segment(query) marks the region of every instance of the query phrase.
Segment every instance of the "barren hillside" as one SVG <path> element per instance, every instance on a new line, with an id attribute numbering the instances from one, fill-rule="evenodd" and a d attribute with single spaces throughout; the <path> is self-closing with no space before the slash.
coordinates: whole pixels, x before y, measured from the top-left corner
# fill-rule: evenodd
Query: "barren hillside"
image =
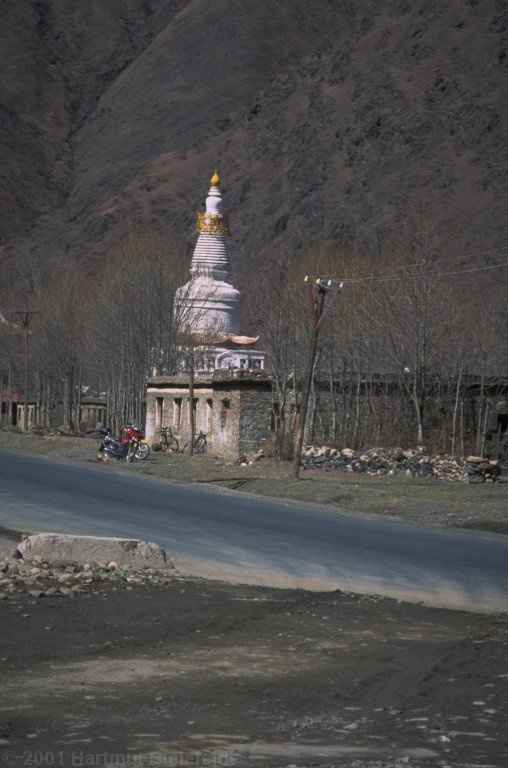
<path id="1" fill-rule="evenodd" d="M 202 204 L 210 173 L 217 167 L 223 176 L 224 196 L 232 216 L 234 257 L 240 265 L 246 257 L 259 257 L 265 247 L 285 233 L 293 244 L 307 244 L 319 236 L 339 242 L 355 236 L 366 250 L 374 251 L 382 238 L 395 232 L 401 219 L 419 208 L 440 225 L 451 250 L 483 251 L 506 244 L 506 192 L 502 178 L 505 149 L 502 144 L 505 4 L 494 0 L 357 0 L 256 0 L 112 0 L 108 3 L 86 0 L 4 0 L 0 82 L 2 185 L 1 239 L 7 255 L 30 249 L 63 253 L 92 267 L 131 230 L 146 226 L 188 243 L 192 242 L 195 212 Z"/>

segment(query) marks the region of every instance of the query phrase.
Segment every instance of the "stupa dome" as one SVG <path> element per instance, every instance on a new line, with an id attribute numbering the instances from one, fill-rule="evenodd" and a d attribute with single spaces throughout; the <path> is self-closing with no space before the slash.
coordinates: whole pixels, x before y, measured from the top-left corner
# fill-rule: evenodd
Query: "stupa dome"
<path id="1" fill-rule="evenodd" d="M 199 234 L 191 264 L 191 280 L 176 291 L 176 304 L 182 329 L 197 336 L 215 332 L 238 336 L 241 332 L 241 322 L 240 315 L 241 301 L 240 292 L 229 283 L 229 258 L 226 237 L 229 233 L 229 224 L 227 215 L 222 210 L 222 199 L 219 188 L 220 178 L 216 171 L 211 180 L 211 185 L 206 201 L 205 212 L 197 215 L 197 226 Z"/>

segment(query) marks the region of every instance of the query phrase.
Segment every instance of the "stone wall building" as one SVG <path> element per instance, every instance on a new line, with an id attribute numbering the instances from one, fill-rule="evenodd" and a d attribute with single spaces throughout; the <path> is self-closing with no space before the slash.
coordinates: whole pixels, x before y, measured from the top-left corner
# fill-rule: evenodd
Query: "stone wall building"
<path id="1" fill-rule="evenodd" d="M 217 371 L 213 374 L 197 376 L 194 382 L 194 419 L 196 432 L 202 431 L 207 436 L 207 451 L 223 458 L 234 460 L 254 453 L 263 448 L 269 435 L 272 406 L 272 388 L 270 379 L 263 371 Z M 149 441 L 156 440 L 161 427 L 169 427 L 178 441 L 179 449 L 183 449 L 189 442 L 189 376 L 169 377 L 153 377 L 148 380 L 147 399 L 146 433 Z"/>
<path id="2" fill-rule="evenodd" d="M 64 405 L 62 400 L 55 401 L 50 408 L 44 408 L 38 400 L 30 399 L 28 403 L 28 429 L 32 430 L 40 427 L 55 430 L 60 430 L 64 424 Z M 79 407 L 79 424 L 76 425 L 81 432 L 93 431 L 105 425 L 107 413 L 107 396 L 88 396 L 81 399 Z M 2 398 L 0 421 L 0 425 L 4 425 L 23 429 L 24 421 L 24 400 L 16 394 L 12 399 L 12 409 L 9 419 L 9 405 L 7 397 Z"/>
<path id="3" fill-rule="evenodd" d="M 344 398 L 344 391 L 331 392 L 329 382 L 317 380 L 311 397 L 306 427 L 305 444 L 368 448 L 381 445 L 394 447 L 394 433 L 397 445 L 407 448 L 416 446 L 414 415 L 407 395 L 396 380 L 385 376 L 362 381 L 359 387 L 352 381 Z M 233 460 L 254 454 L 261 448 L 268 453 L 276 443 L 277 406 L 269 371 L 216 371 L 213 375 L 196 377 L 194 394 L 196 430 L 206 432 L 208 452 Z M 508 410 L 506 404 L 507 385 L 496 380 L 471 381 L 463 399 L 464 455 L 475 451 L 480 388 L 488 416 L 484 450 L 485 455 L 503 459 L 508 443 Z M 156 377 L 149 380 L 147 400 L 147 428 L 152 438 L 161 426 L 171 426 L 182 448 L 189 438 L 188 399 L 189 376 L 172 377 Z M 444 418 L 440 410 L 446 393 L 440 393 L 437 379 L 429 403 L 425 444 L 431 449 L 449 452 L 451 443 L 451 421 Z M 292 394 L 288 398 L 286 440 L 291 443 L 298 423 L 299 411 Z M 460 431 L 457 427 L 455 451 L 461 451 Z"/>

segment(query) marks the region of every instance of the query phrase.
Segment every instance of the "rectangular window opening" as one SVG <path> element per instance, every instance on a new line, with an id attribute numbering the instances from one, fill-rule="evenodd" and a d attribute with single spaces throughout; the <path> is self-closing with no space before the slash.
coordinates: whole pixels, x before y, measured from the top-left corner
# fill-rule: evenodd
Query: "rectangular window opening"
<path id="1" fill-rule="evenodd" d="M 160 429 L 163 424 L 163 415 L 164 397 L 156 397 L 156 414 L 155 423 L 156 429 Z"/>
<path id="2" fill-rule="evenodd" d="M 178 433 L 180 432 L 181 426 L 182 399 L 183 398 L 174 398 L 173 403 L 173 429 Z"/>
<path id="3" fill-rule="evenodd" d="M 211 435 L 212 431 L 213 407 L 213 401 L 211 398 L 206 400 L 206 423 L 205 430 L 208 435 Z"/>
<path id="4" fill-rule="evenodd" d="M 199 398 L 193 398 L 193 417 L 192 415 L 194 426 L 194 430 L 196 433 L 199 429 L 198 422 L 198 402 Z M 187 396 L 185 406 L 185 417 L 190 429 L 190 422 L 189 403 L 189 399 Z"/>
<path id="5" fill-rule="evenodd" d="M 230 428 L 231 420 L 231 400 L 221 400 L 221 429 L 225 430 Z"/>

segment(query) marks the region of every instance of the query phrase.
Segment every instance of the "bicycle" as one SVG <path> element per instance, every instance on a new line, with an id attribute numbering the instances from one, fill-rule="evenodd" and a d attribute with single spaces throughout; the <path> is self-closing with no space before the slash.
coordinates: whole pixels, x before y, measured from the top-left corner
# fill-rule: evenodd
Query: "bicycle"
<path id="1" fill-rule="evenodd" d="M 170 426 L 161 427 L 158 431 L 160 450 L 165 453 L 170 452 L 174 452 L 178 451 L 179 447 L 179 443 L 172 430 Z"/>
<path id="2" fill-rule="evenodd" d="M 193 453 L 205 453 L 207 450 L 207 444 L 206 435 L 201 429 L 195 439 L 193 445 Z M 189 445 L 189 440 L 187 440 L 182 449 L 182 453 L 186 453 L 185 452 Z"/>
<path id="3" fill-rule="evenodd" d="M 206 452 L 207 448 L 207 444 L 206 435 L 201 429 L 194 443 L 194 451 L 197 453 L 202 453 Z"/>

